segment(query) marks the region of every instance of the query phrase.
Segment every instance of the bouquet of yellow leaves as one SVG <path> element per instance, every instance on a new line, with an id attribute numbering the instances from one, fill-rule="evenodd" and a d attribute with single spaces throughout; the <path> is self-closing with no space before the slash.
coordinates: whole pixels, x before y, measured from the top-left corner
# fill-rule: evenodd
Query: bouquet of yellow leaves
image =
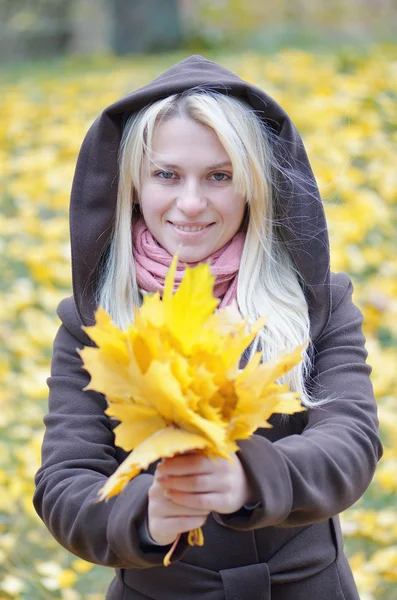
<path id="1" fill-rule="evenodd" d="M 241 355 L 265 324 L 265 319 L 259 319 L 251 327 L 240 315 L 235 304 L 215 311 L 219 301 L 213 295 L 214 279 L 207 264 L 201 264 L 194 268 L 187 268 L 177 292 L 173 292 L 177 258 L 175 256 L 167 275 L 162 300 L 158 292 L 144 297 L 142 306 L 135 311 L 134 321 L 124 332 L 116 327 L 107 313 L 100 306 L 95 314 L 96 325 L 83 328 L 98 348 L 86 347 L 79 352 L 91 379 L 86 388 L 105 394 L 108 404 L 106 414 L 120 422 L 115 429 L 115 443 L 130 453 L 100 491 L 98 500 L 106 500 L 122 491 L 129 481 L 159 459 L 190 451 L 197 451 L 212 459 L 219 457 L 232 460 L 230 455 L 238 450 L 237 440 L 251 437 L 257 428 L 271 427 L 267 420 L 274 413 L 292 413 L 304 410 L 297 394 L 275 381 L 300 362 L 304 346 L 275 360 L 261 363 L 262 353 L 256 352 L 243 369 L 239 368 Z M 189 544 L 203 544 L 201 529 L 189 532 Z M 165 565 L 169 564 L 170 552 L 164 560 Z"/>

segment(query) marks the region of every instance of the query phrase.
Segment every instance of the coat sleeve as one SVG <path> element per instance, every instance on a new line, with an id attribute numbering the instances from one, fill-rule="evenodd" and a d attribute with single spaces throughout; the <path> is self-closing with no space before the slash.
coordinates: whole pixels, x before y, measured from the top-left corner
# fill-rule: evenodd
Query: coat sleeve
<path id="1" fill-rule="evenodd" d="M 145 473 L 138 476 L 129 483 L 121 494 L 112 498 L 107 502 L 95 502 L 99 490 L 118 466 L 114 437 L 109 419 L 104 413 L 106 402 L 104 396 L 91 390 L 82 391 L 89 381 L 89 376 L 82 366 L 82 361 L 76 350 L 84 346 L 63 323 L 57 333 L 54 344 L 50 376 L 47 381 L 49 388 L 49 411 L 43 420 L 46 428 L 42 448 L 42 464 L 35 477 L 36 488 L 33 500 L 35 509 L 49 530 L 59 543 L 75 555 L 90 562 L 116 568 L 144 568 L 162 564 L 163 559 L 170 546 L 143 545 L 139 533 L 147 511 L 147 495 L 153 476 Z M 172 563 L 180 558 L 189 545 L 183 535 L 173 555 Z"/>
<path id="2" fill-rule="evenodd" d="M 246 530 L 269 526 L 304 526 L 332 517 L 349 507 L 361 497 L 372 480 L 377 462 L 383 453 L 378 434 L 377 408 L 370 379 L 371 368 L 366 363 L 365 339 L 362 332 L 362 314 L 352 301 L 353 286 L 348 276 L 343 273 L 333 276 L 332 296 L 333 308 L 328 324 L 320 337 L 315 343 L 315 358 L 310 391 L 317 398 L 332 397 L 331 401 L 321 406 L 308 409 L 304 414 L 305 427 L 301 434 L 289 436 L 273 442 L 258 434 L 247 440 L 240 441 L 238 453 L 255 493 L 255 498 L 261 503 L 250 512 L 244 508 L 230 515 L 214 514 L 215 519 L 220 523 L 236 530 Z"/>

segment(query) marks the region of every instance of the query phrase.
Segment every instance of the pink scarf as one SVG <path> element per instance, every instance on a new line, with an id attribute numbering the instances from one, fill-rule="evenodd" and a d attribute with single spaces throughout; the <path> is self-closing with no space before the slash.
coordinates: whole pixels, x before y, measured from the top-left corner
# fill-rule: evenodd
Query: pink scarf
<path id="1" fill-rule="evenodd" d="M 147 227 L 144 220 L 141 216 L 133 226 L 133 254 L 136 266 L 137 282 L 139 287 L 148 292 L 163 292 L 165 278 L 172 261 L 172 257 L 154 238 Z M 205 259 L 210 262 L 211 273 L 215 276 L 214 295 L 221 300 L 219 307 L 222 308 L 230 304 L 237 297 L 237 283 L 238 273 L 245 237 L 244 232 L 238 232 L 228 243 Z M 178 286 L 182 280 L 186 264 L 178 260 L 175 282 Z M 189 266 L 195 266 L 199 262 L 189 263 Z"/>

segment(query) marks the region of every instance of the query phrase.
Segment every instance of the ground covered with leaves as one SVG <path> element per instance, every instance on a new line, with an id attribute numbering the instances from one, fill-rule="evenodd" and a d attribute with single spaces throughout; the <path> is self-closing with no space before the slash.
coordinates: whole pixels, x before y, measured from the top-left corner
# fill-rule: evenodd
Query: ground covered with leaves
<path id="1" fill-rule="evenodd" d="M 104 58 L 84 62 L 74 59 L 44 67 L 26 67 L 5 72 L 1 83 L 0 158 L 1 213 L 0 222 L 2 261 L 0 290 L 0 599 L 24 599 L 101 600 L 114 571 L 84 562 L 64 550 L 51 538 L 32 507 L 33 477 L 40 463 L 40 448 L 43 432 L 42 419 L 47 410 L 47 385 L 52 344 L 59 322 L 55 312 L 59 300 L 71 294 L 71 280 L 68 217 L 68 201 L 77 153 L 86 130 L 102 109 L 120 96 L 139 87 L 184 56 L 175 55 L 135 60 Z M 342 516 L 346 547 L 362 600 L 393 600 L 397 586 L 397 439 L 395 433 L 397 425 L 397 169 L 397 46 L 373 47 L 367 53 L 350 51 L 320 55 L 290 49 L 271 55 L 209 56 L 273 95 L 292 117 L 303 137 L 325 203 L 330 232 L 333 270 L 349 272 L 355 285 L 354 300 L 362 310 L 374 388 L 378 403 L 385 454 L 366 495 Z"/>

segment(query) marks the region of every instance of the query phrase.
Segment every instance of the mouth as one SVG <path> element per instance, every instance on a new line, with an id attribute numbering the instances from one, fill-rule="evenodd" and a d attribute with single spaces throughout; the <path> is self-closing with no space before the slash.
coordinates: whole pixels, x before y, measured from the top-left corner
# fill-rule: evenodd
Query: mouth
<path id="1" fill-rule="evenodd" d="M 168 221 L 173 227 L 179 231 L 183 232 L 194 233 L 202 231 L 213 225 L 215 223 L 187 225 L 179 224 L 169 221 Z"/>

